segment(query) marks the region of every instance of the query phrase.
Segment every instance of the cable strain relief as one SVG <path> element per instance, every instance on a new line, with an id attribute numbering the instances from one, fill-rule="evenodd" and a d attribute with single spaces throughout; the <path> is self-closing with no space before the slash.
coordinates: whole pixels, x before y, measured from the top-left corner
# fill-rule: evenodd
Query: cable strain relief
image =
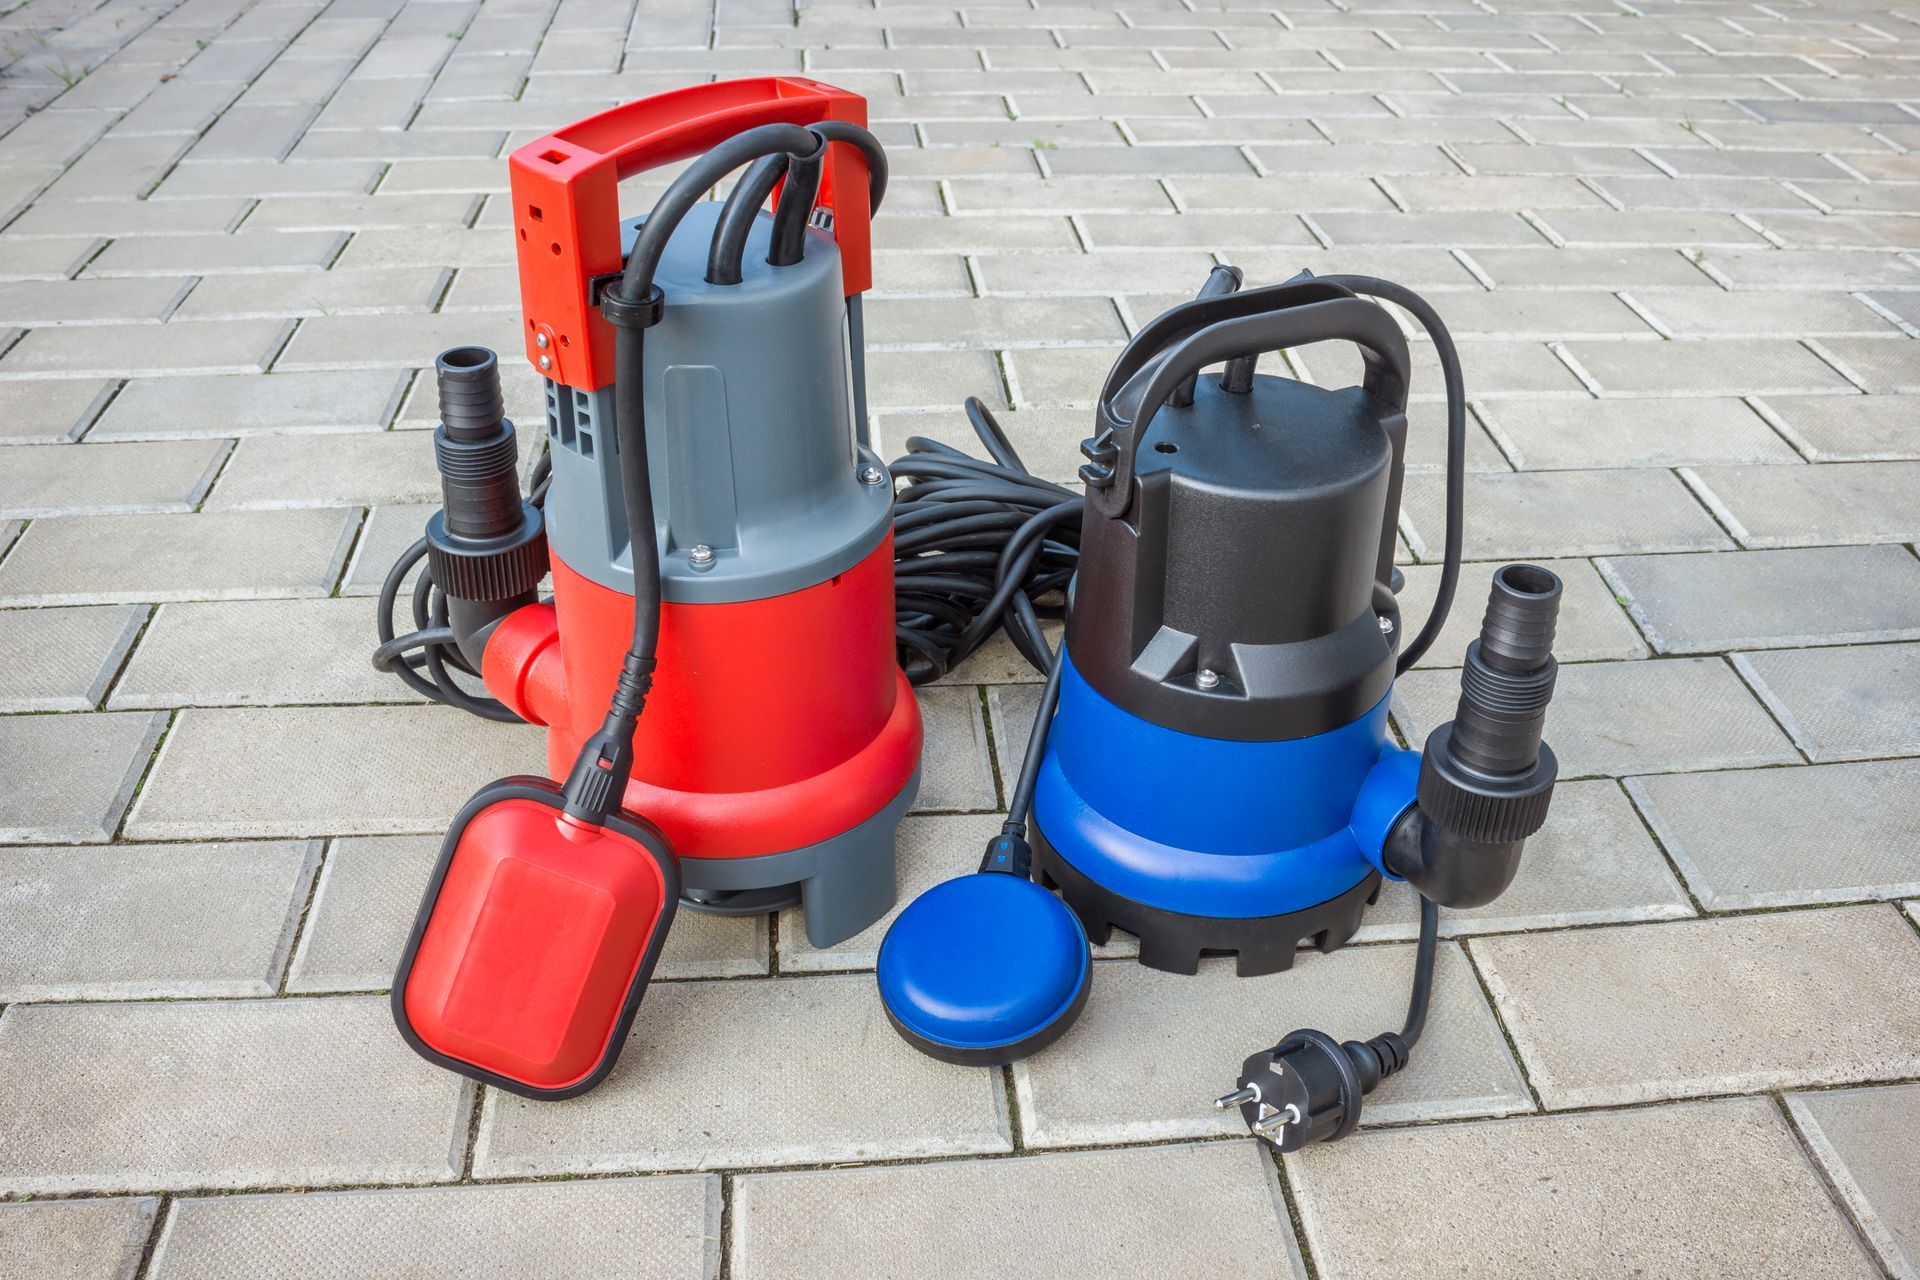
<path id="1" fill-rule="evenodd" d="M 1388 1031 L 1374 1037 L 1365 1043 L 1380 1061 L 1380 1078 L 1384 1079 L 1398 1073 L 1409 1064 L 1411 1050 L 1399 1033 Z"/>
<path id="2" fill-rule="evenodd" d="M 1004 831 L 989 841 L 980 866 L 979 871 L 1011 874 L 1023 879 L 1030 878 L 1032 865 L 1032 849 L 1030 843 L 1021 835 Z"/>
<path id="3" fill-rule="evenodd" d="M 622 328 L 645 329 L 659 323 L 664 314 L 664 294 L 658 285 L 651 286 L 644 298 L 636 302 L 624 298 L 619 290 L 620 272 L 594 277 L 591 284 L 598 294 L 598 305 L 602 315 L 609 323 Z"/>

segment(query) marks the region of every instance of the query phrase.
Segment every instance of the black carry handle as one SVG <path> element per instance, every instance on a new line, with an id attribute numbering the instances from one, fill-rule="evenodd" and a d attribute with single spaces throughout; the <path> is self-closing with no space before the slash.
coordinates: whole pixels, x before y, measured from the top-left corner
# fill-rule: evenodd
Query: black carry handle
<path id="1" fill-rule="evenodd" d="M 1094 509 L 1111 519 L 1122 516 L 1132 501 L 1135 450 L 1155 413 L 1206 365 L 1322 341 L 1349 340 L 1361 348 L 1365 366 L 1363 388 L 1398 412 L 1405 410 L 1412 367 L 1403 333 L 1386 310 L 1326 281 L 1306 280 L 1197 300 L 1177 306 L 1143 328 L 1123 351 L 1105 382 L 1098 407 L 1098 435 L 1081 443 L 1088 461 L 1079 471 Z"/>

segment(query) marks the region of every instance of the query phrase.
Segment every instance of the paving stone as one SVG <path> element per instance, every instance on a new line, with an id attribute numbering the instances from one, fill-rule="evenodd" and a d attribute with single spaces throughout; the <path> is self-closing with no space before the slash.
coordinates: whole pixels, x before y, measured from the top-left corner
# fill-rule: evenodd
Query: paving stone
<path id="1" fill-rule="evenodd" d="M 278 370 L 300 370 L 431 366 L 440 352 L 457 345 L 487 345 L 498 351 L 515 351 L 521 344 L 518 314 L 504 312 L 442 316 L 407 314 L 338 316 L 328 315 L 304 319 L 275 366 Z"/>
<path id="2" fill-rule="evenodd" d="M 165 713 L 143 713 L 0 716 L 0 754 L 10 761 L 32 761 L 32 768 L 13 772 L 14 780 L 0 797 L 0 841 L 15 843 L 48 842 L 102 843 L 112 837 L 167 723 Z"/>
<path id="3" fill-rule="evenodd" d="M 199 1280 L 286 1280 L 347 1275 L 428 1275 L 456 1268 L 467 1276 L 506 1279 L 537 1274 L 558 1280 L 619 1274 L 645 1280 L 710 1280 L 718 1274 L 722 1209 L 719 1177 L 708 1175 L 545 1184 L 189 1198 L 176 1201 L 155 1253 L 151 1273 L 158 1280 L 195 1277 Z"/>
<path id="4" fill-rule="evenodd" d="M 156 277 L 143 279 L 91 279 L 44 281 L 33 280 L 0 284 L 0 323 L 30 327 L 77 324 L 90 325 L 117 323 L 158 322 L 169 316 L 192 282 L 180 278 Z"/>
<path id="5" fill-rule="evenodd" d="M 6 1001 L 93 1000 L 273 995 L 279 981 L 318 853 L 316 844 L 118 846 L 94 849 L 0 849 L 0 898 L 8 928 L 0 932 L 0 998 Z"/>
<path id="6" fill-rule="evenodd" d="M 1314 1147 L 1286 1159 L 1304 1234 L 1323 1275 L 1374 1275 L 1407 1272 L 1438 1277 L 1517 1278 L 1544 1275 L 1629 1275 L 1678 1279 L 1706 1273 L 1789 1273 L 1868 1278 L 1876 1272 L 1769 1101 L 1740 1099 L 1646 1109 L 1380 1131 Z M 1472 1169 L 1473 1176 L 1435 1180 L 1436 1168 Z"/>
<path id="7" fill-rule="evenodd" d="M 1850 379 L 1872 394 L 1884 394 L 1920 391 L 1920 341 L 1900 336 L 1883 336 L 1871 338 L 1824 338 L 1815 344 L 1825 358 L 1847 372 Z"/>
<path id="8" fill-rule="evenodd" d="M 19 517 L 78 515 L 97 513 L 151 513 L 191 511 L 205 494 L 228 451 L 224 441 L 181 441 L 144 443 L 21 445 L 6 450 L 7 466 L 0 475 L 0 514 Z"/>
<path id="9" fill-rule="evenodd" d="M 1559 669 L 1545 736 L 1557 755 L 1562 778 L 1799 762 L 1787 740 L 1729 667 L 1717 659 L 1694 658 L 1657 661 L 1567 664 Z M 1460 688 L 1454 672 L 1415 670 L 1395 683 L 1394 718 L 1409 741 L 1423 741 L 1430 731 L 1453 716 Z"/>
<path id="10" fill-rule="evenodd" d="M 920 812 L 994 810 L 998 805 L 978 691 L 969 686 L 946 686 L 918 690 L 925 736 L 921 782 L 914 810 Z"/>
<path id="11" fill-rule="evenodd" d="M 132 606 L 90 607 L 0 611 L 0 712 L 85 711 L 97 706 L 147 618 L 147 610 Z"/>
<path id="12" fill-rule="evenodd" d="M 1798 343 L 1763 338 L 1625 345 L 1575 342 L 1566 349 L 1607 396 L 1759 395 L 1846 391 L 1852 386 L 1840 373 Z"/>
<path id="13" fill-rule="evenodd" d="M 82 236 L 41 239 L 0 236 L 0 278 L 20 279 L 65 280 L 95 255 L 105 242 L 98 237 Z"/>
<path id="14" fill-rule="evenodd" d="M 0 1206 L 0 1269 L 17 1276 L 65 1276 L 77 1280 L 133 1280 L 159 1207 L 156 1198 L 52 1201 Z"/>
<path id="15" fill-rule="evenodd" d="M 312 162 L 293 164 L 246 161 L 195 161 L 175 167 L 152 194 L 152 199 L 230 195 L 261 198 L 279 195 L 356 195 L 366 193 L 380 177 L 380 164 L 369 161 Z"/>
<path id="16" fill-rule="evenodd" d="M 391 567 L 408 548 L 423 535 L 426 522 L 432 513 L 440 509 L 439 503 L 378 506 L 371 509 L 354 552 L 352 562 L 340 588 L 342 596 L 370 596 L 378 594 Z M 408 615 L 403 612 L 395 616 L 404 620 Z M 414 575 L 410 573 L 405 581 L 411 583 Z"/>
<path id="17" fill-rule="evenodd" d="M 287 338 L 289 321 L 257 320 L 218 320 L 160 325 L 65 326 L 33 330 L 0 356 L 0 378 L 33 377 L 134 377 L 179 374 L 259 373 Z"/>
<path id="18" fill-rule="evenodd" d="M 1920 753 L 1920 728 L 1908 711 L 1920 695 L 1920 644 L 1887 644 L 1734 655 L 1734 661 L 1810 760 L 1820 761 Z"/>
<path id="19" fill-rule="evenodd" d="M 1462 937 L 1485 933 L 1686 918 L 1695 914 L 1685 893 L 1619 785 L 1609 780 L 1559 782 L 1545 827 L 1528 840 L 1515 882 L 1496 901 L 1480 908 L 1447 910 L 1440 915 L 1442 936 Z M 1387 883 L 1354 938 L 1361 942 L 1413 940 L 1418 934 L 1418 896 L 1402 883 Z"/>
<path id="20" fill-rule="evenodd" d="M 175 314 L 176 319 L 199 320 L 235 318 L 376 315 L 395 313 L 426 313 L 444 293 L 449 272 L 445 267 L 427 266 L 415 268 L 386 268 L 363 270 L 336 270 L 323 273 L 263 273 L 210 276 L 200 282 Z"/>
<path id="21" fill-rule="evenodd" d="M 0 568 L 0 603 L 37 605 L 220 598 L 244 599 L 326 595 L 339 572 L 358 519 L 357 511 L 322 509 L 305 511 L 66 517 L 36 520 Z"/>
<path id="22" fill-rule="evenodd" d="M 441 485 L 430 438 L 415 432 L 364 432 L 349 434 L 259 436 L 241 442 L 206 503 L 207 509 L 366 505 L 404 502 L 423 503 L 439 499 Z M 522 446 L 539 443 L 537 429 L 519 433 Z"/>
<path id="23" fill-rule="evenodd" d="M 1920 1072 L 1920 939 L 1891 906 L 1874 905 L 1480 939 L 1470 945 L 1536 1090 L 1549 1108 L 1619 1104 L 1667 1098 L 1908 1077 Z"/>
<path id="24" fill-rule="evenodd" d="M 1469 475 L 1466 480 L 1466 504 L 1472 514 L 1464 531 L 1464 555 L 1471 560 L 1690 550 L 1731 546 L 1730 540 L 1672 472 L 1657 469 L 1629 469 Z M 1403 523 L 1414 552 L 1423 558 L 1438 558 L 1444 531 L 1444 487 L 1439 475 L 1409 474 L 1403 496 Z"/>
<path id="25" fill-rule="evenodd" d="M 1226 958 L 1207 960 L 1195 977 L 1162 973 L 1129 961 L 1102 961 L 1094 966 L 1093 992 L 1077 1023 L 1048 1051 L 1015 1065 L 1012 1075 L 1029 1147 L 1128 1142 L 1244 1132 L 1237 1114 L 1217 1112 L 1207 1103 L 1230 1087 L 1238 1062 L 1273 1042 L 1276 1016 L 1293 1025 L 1322 1027 L 1338 1038 L 1370 1036 L 1401 1018 L 1413 959 L 1411 947 L 1355 947 L 1327 957 L 1305 950 L 1291 972 L 1261 978 L 1239 978 Z M 1417 1055 L 1401 1077 L 1369 1098 L 1363 1123 L 1498 1114 L 1531 1109 L 1530 1098 L 1459 947 L 1445 944 L 1436 969 L 1433 1021 L 1449 1030 L 1424 1057 Z M 1093 1082 L 1128 1080 L 1120 1091 Z"/>
<path id="26" fill-rule="evenodd" d="M 47 380 L 19 380 L 0 382 L 0 440 L 9 443 L 65 443 L 77 437 L 94 419 L 111 395 L 116 384 L 107 380 L 51 379 Z"/>
<path id="27" fill-rule="evenodd" d="M 1893 334 L 1897 327 L 1849 294 L 1830 291 L 1784 291 L 1755 296 L 1751 293 L 1719 294 L 1692 289 L 1635 290 L 1633 300 L 1681 337 L 1778 336 L 1782 337 L 1824 334 Z"/>
<path id="28" fill-rule="evenodd" d="M 1715 282 L 1675 250 L 1616 248 L 1543 248 L 1486 248 L 1473 250 L 1469 257 L 1500 288 L 1640 289 L 1662 285 L 1712 287 Z"/>
<path id="29" fill-rule="evenodd" d="M 495 724 L 446 707 L 405 707 L 188 709 L 180 714 L 129 821 L 128 834 L 139 839 L 245 838 L 319 834 L 381 834 L 443 831 L 450 808 L 491 779 L 518 773 L 544 773 L 543 736 L 531 726 Z"/>
<path id="30" fill-rule="evenodd" d="M 1003 1152 L 1011 1149 L 1005 1094 L 998 1073 L 959 1069 L 935 1062 L 906 1044 L 880 1014 L 870 975 L 845 975 L 659 984 L 648 991 L 618 1066 L 587 1100 L 538 1104 L 497 1091 L 488 1091 L 473 1160 L 480 1177 L 766 1165 Z M 714 1062 L 755 1063 L 753 1072 L 714 1074 Z"/>
<path id="31" fill-rule="evenodd" d="M 1174 291 L 1190 296 L 1204 284 L 1214 263 L 1208 254 L 1194 250 L 1116 254 L 1071 254 L 1032 252 L 981 253 L 973 259 L 985 294 L 1097 294 L 1108 295 Z"/>
<path id="32" fill-rule="evenodd" d="M 1896 396 L 1813 396 L 1805 397 L 1770 397 L 1761 402 L 1812 461 L 1833 462 L 1920 459 L 1920 418 L 1916 418 L 1911 403 Z"/>
<path id="33" fill-rule="evenodd" d="M 1590 563 L 1580 560 L 1534 560 L 1559 575 L 1564 585 L 1554 644 L 1555 655 L 1561 663 L 1645 657 L 1648 651 L 1613 593 Z M 1497 565 L 1465 564 L 1446 623 L 1421 663 L 1422 667 L 1457 667 L 1463 663 L 1467 645 L 1477 638 L 1485 609 L 1486 592 Z M 1414 633 L 1425 624 L 1443 571 L 1439 565 L 1415 565 L 1404 568 L 1406 583 L 1399 597 L 1404 629 Z"/>
<path id="34" fill-rule="evenodd" d="M 1250 1141 L 1120 1151 L 1060 1153 L 1018 1159 L 744 1176 L 736 1183 L 731 1256 L 740 1280 L 822 1280 L 851 1275 L 935 1275 L 977 1273 L 1022 1280 L 1070 1274 L 1148 1276 L 1185 1280 L 1232 1275 L 1277 1280 L 1303 1274 L 1272 1164 Z"/>
<path id="35" fill-rule="evenodd" d="M 1703 904 L 1712 911 L 1784 906 L 1920 894 L 1920 766 L 1912 761 L 1883 761 L 1783 769 L 1676 775 L 1628 780 L 1628 787 Z"/>
<path id="36" fill-rule="evenodd" d="M 374 670 L 369 659 L 377 639 L 370 603 L 356 598 L 171 603 L 160 606 L 108 702 L 112 708 L 384 702 L 413 702 L 421 699 L 392 675 Z"/>
<path id="37" fill-rule="evenodd" d="M 875 298 L 864 307 L 865 332 L 869 345 L 1000 346 L 1124 340 L 1126 333 L 1110 302 L 1103 299 L 1080 298 L 1038 299 L 899 299 Z"/>
<path id="38" fill-rule="evenodd" d="M 1920 1179 L 1915 1178 L 1914 1155 L 1908 1138 L 1920 1116 L 1920 1086 L 1909 1084 L 1879 1088 L 1793 1094 L 1786 1103 L 1813 1153 L 1884 1265 L 1896 1276 L 1920 1275 Z"/>
<path id="39" fill-rule="evenodd" d="M 1889 251 L 1755 248 L 1750 249 L 1710 247 L 1702 251 L 1699 269 L 1737 289 L 1874 289 L 1895 286 L 1910 288 L 1920 285 L 1920 265 Z"/>
<path id="40" fill-rule="evenodd" d="M 321 870 L 307 924 L 289 974 L 287 990 L 300 993 L 378 990 L 388 988 L 442 841 L 438 835 L 421 837 L 352 837 L 333 841 Z M 655 980 L 701 977 L 736 977 L 766 974 L 769 961 L 767 917 L 723 917 L 685 910 L 678 912 L 654 974 Z"/>
<path id="41" fill-rule="evenodd" d="M 1774 547 L 1810 543 L 1843 543 L 1909 541 L 1920 535 L 1920 464 L 1905 461 L 1825 465 L 1808 468 L 1710 466 L 1698 468 L 1694 475 L 1743 546 Z"/>
<path id="42" fill-rule="evenodd" d="M 1450 334 L 1457 339 L 1479 338 L 1561 340 L 1577 337 L 1635 337 L 1651 340 L 1656 336 L 1653 329 L 1614 294 L 1597 291 L 1505 289 L 1489 293 L 1452 293 L 1438 306 Z M 1407 326 L 1410 336 L 1425 337 L 1415 324 Z M 1477 384 L 1469 383 L 1471 390 L 1479 391 Z"/>
<path id="43" fill-rule="evenodd" d="M 1729 398 L 1605 400 L 1543 399 L 1505 399 L 1476 403 L 1475 411 L 1521 471 L 1621 467 L 1659 467 L 1721 463 L 1793 463 L 1801 460 L 1792 447 L 1742 400 Z"/>
<path id="44" fill-rule="evenodd" d="M 89 433 L 89 440 L 248 435 L 279 432 L 376 430 L 387 425 L 411 376 L 387 371 L 365 371 L 233 376 L 135 379 L 128 382 Z"/>
<path id="45" fill-rule="evenodd" d="M 346 239 L 340 232 L 270 232 L 196 236 L 180 235 L 118 238 L 88 264 L 88 275 L 96 277 L 207 274 L 260 271 L 321 270 L 335 258 Z"/>
<path id="46" fill-rule="evenodd" d="M 420 1059 L 396 1036 L 384 997 L 348 997 L 322 1000 L 260 1000 L 9 1007 L 0 1022 L 0 1098 L 6 1142 L 0 1148 L 0 1185 L 15 1193 L 442 1181 L 458 1174 L 472 1086 Z"/>

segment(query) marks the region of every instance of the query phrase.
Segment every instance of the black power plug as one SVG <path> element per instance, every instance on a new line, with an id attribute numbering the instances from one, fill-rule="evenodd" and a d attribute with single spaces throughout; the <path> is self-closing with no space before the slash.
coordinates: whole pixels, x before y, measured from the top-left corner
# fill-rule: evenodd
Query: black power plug
<path id="1" fill-rule="evenodd" d="M 1406 1066 L 1409 1048 L 1399 1034 L 1388 1031 L 1366 1042 L 1350 1041 L 1342 1044 L 1319 1030 L 1304 1029 L 1291 1032 L 1272 1048 L 1245 1059 L 1236 1091 L 1215 1100 L 1217 1110 L 1237 1105 L 1252 1134 L 1283 1153 L 1346 1136 L 1359 1122 L 1364 1097 L 1382 1080 Z"/>

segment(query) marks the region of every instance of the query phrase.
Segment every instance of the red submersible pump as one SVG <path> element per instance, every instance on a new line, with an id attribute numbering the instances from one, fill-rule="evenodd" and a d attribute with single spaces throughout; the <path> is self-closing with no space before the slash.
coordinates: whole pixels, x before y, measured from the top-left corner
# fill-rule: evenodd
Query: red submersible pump
<path id="1" fill-rule="evenodd" d="M 497 360 L 483 347 L 446 351 L 436 364 L 443 420 L 434 440 L 446 503 L 385 583 L 376 662 L 425 695 L 493 718 L 546 725 L 552 777 L 502 779 L 473 796 L 448 833 L 394 981 L 391 1006 L 402 1033 L 429 1060 L 529 1097 L 566 1097 L 593 1087 L 614 1064 L 676 907 L 738 915 L 800 904 L 810 942 L 829 946 L 872 924 L 893 905 L 895 829 L 916 795 L 922 731 L 915 698 L 895 659 L 891 475 L 866 445 L 860 295 L 870 286 L 869 219 L 884 194 L 887 168 L 858 96 L 807 79 L 771 78 L 700 85 L 615 108 L 518 149 L 509 163 L 527 357 L 545 380 L 547 452 L 523 501 L 513 425 L 504 418 Z M 620 221 L 616 182 L 692 156 L 646 217 Z M 390 618 L 407 574 L 424 558 L 411 598 L 415 631 L 396 637 Z M 745 166 L 725 203 L 705 199 L 713 185 Z M 454 672 L 482 678 L 491 699 L 461 687 Z"/>

